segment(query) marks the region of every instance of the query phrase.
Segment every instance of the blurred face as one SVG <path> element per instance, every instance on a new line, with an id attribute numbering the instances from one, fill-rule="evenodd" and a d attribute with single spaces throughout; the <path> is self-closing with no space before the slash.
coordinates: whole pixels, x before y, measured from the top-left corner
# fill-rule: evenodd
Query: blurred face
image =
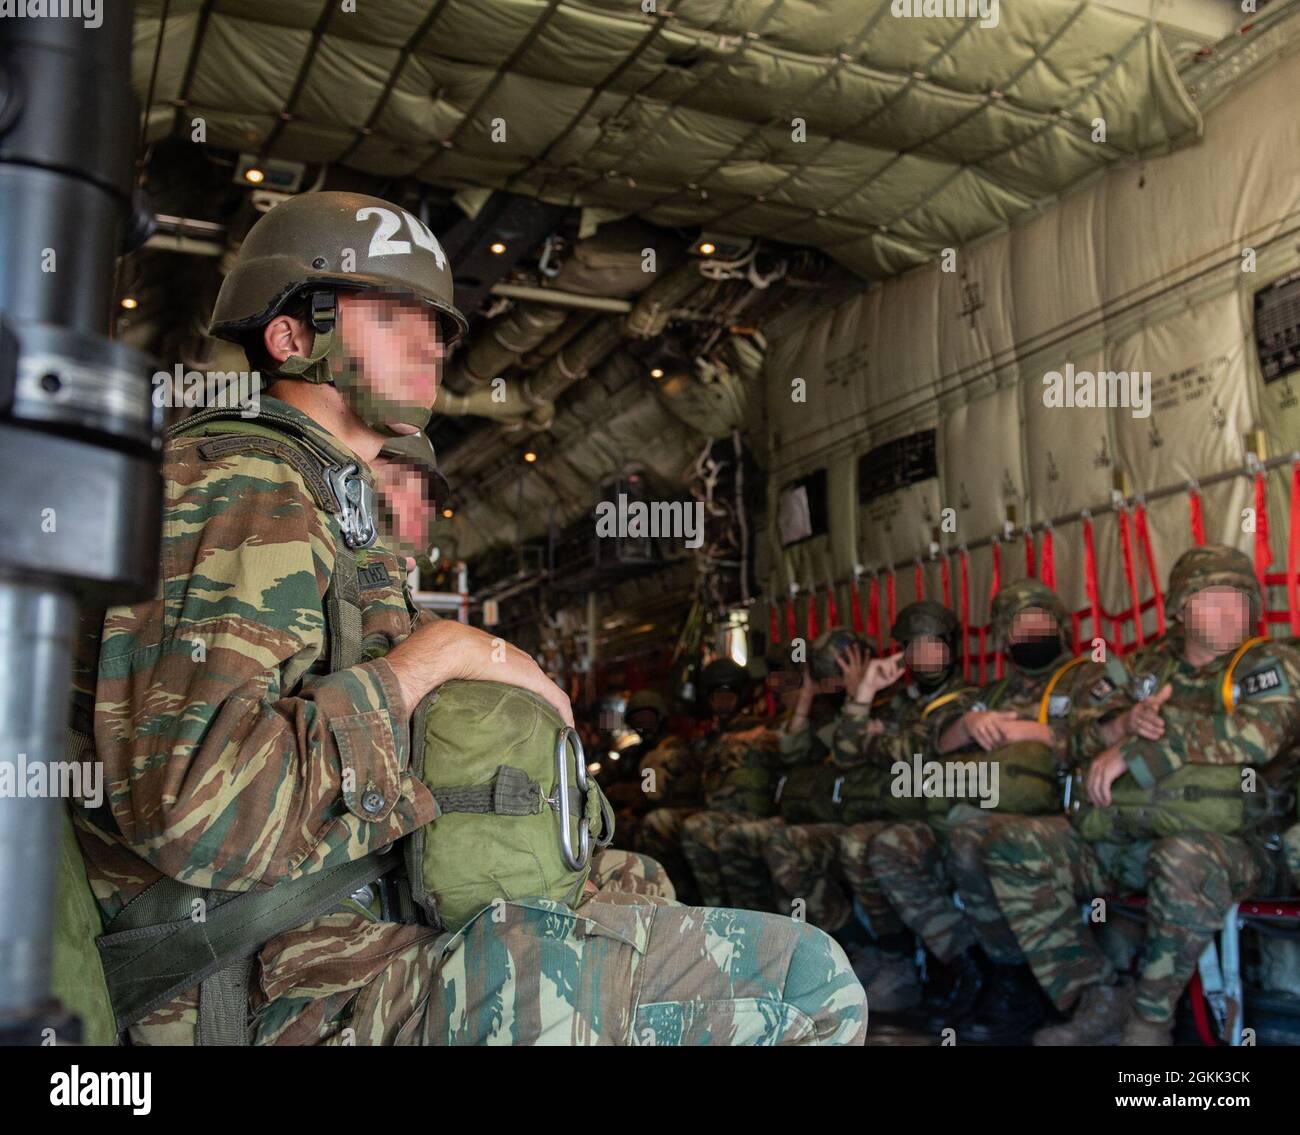
<path id="1" fill-rule="evenodd" d="M 816 680 L 816 685 L 818 693 L 823 694 L 836 694 L 844 691 L 845 687 L 842 675 L 835 676 Z"/>
<path id="2" fill-rule="evenodd" d="M 419 406 L 432 411 L 441 377 L 446 351 L 434 311 L 413 297 L 377 292 L 344 292 L 338 294 L 338 333 L 344 356 L 357 373 L 359 384 L 354 399 L 374 398 L 379 409 L 378 416 L 368 414 L 363 407 L 354 406 L 362 420 L 372 423 L 386 422 L 393 433 L 414 434 L 419 428 L 394 416 L 390 423 L 383 415 L 395 406 Z"/>
<path id="3" fill-rule="evenodd" d="M 659 717 L 656 711 L 647 708 L 636 711 L 626 718 L 627 724 L 633 729 L 642 734 L 652 734 L 658 730 Z"/>
<path id="4" fill-rule="evenodd" d="M 1040 608 L 1030 607 L 1016 614 L 1012 622 L 1008 642 L 1015 644 L 1035 639 L 1055 637 L 1059 631 L 1057 620 L 1051 613 Z"/>
<path id="5" fill-rule="evenodd" d="M 427 550 L 432 539 L 432 526 L 436 520 L 435 503 L 426 495 L 427 483 L 423 475 L 413 467 L 399 460 L 391 460 L 382 454 L 372 462 L 380 495 L 387 506 L 388 522 L 393 531 L 384 533 L 396 547 L 410 554 L 421 553 Z"/>
<path id="6" fill-rule="evenodd" d="M 731 690 L 719 689 L 711 692 L 708 701 L 710 711 L 715 715 L 725 717 L 735 712 L 739 701 L 737 694 Z"/>
<path id="7" fill-rule="evenodd" d="M 1247 595 L 1233 587 L 1217 586 L 1199 591 L 1192 595 L 1184 605 L 1182 619 L 1189 636 L 1214 654 L 1223 654 L 1239 646 L 1246 639 L 1250 625 L 1250 605 Z"/>
<path id="8" fill-rule="evenodd" d="M 943 672 L 949 664 L 949 648 L 947 643 L 938 636 L 918 636 L 910 641 L 905 649 L 905 660 L 907 667 L 915 673 L 926 674 L 935 674 Z"/>

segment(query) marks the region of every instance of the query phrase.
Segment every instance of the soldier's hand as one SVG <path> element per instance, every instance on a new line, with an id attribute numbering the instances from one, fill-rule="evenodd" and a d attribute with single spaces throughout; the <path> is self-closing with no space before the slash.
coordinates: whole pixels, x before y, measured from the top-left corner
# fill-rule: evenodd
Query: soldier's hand
<path id="1" fill-rule="evenodd" d="M 1134 705 L 1127 713 L 1126 732 L 1152 741 L 1159 740 L 1165 732 L 1165 724 L 1160 708 L 1172 694 L 1172 687 L 1167 682 L 1159 691 Z"/>
<path id="2" fill-rule="evenodd" d="M 1007 735 L 1006 726 L 1017 719 L 1017 714 L 1013 710 L 990 711 L 971 710 L 965 716 L 965 724 L 969 736 L 987 752 L 1000 747 L 1007 743 Z"/>
<path id="3" fill-rule="evenodd" d="M 1126 771 L 1126 764 L 1117 745 L 1104 750 L 1096 756 L 1088 767 L 1085 778 L 1085 786 L 1088 798 L 1095 805 L 1101 807 L 1109 806 L 1111 802 L 1111 787 L 1115 780 Z"/>
<path id="4" fill-rule="evenodd" d="M 449 620 L 438 620 L 419 627 L 386 656 L 398 680 L 409 711 L 431 690 L 452 679 L 495 681 L 529 690 L 551 704 L 567 725 L 572 726 L 574 721 L 569 698 L 540 668 L 526 652 L 477 628 Z"/>
<path id="5" fill-rule="evenodd" d="M 844 681 L 844 688 L 854 697 L 865 675 L 867 663 L 864 653 L 857 644 L 851 644 L 842 651 L 837 653 L 835 659 Z"/>

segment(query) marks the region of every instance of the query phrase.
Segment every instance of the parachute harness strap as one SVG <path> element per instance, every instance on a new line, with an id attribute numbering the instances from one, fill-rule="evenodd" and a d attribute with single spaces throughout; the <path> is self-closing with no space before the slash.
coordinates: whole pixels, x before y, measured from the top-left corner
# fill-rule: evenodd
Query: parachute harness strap
<path id="1" fill-rule="evenodd" d="M 1070 670 L 1088 660 L 1088 655 L 1079 655 L 1062 666 L 1053 674 L 1047 685 L 1041 699 L 1037 719 L 1039 724 L 1047 724 L 1049 719 L 1050 700 L 1053 692 L 1062 677 Z"/>
<path id="2" fill-rule="evenodd" d="M 1264 636 L 1252 636 L 1239 646 L 1226 668 L 1221 688 L 1222 703 L 1226 713 L 1231 714 L 1235 712 L 1236 704 L 1233 679 L 1235 669 L 1238 663 L 1250 649 L 1257 645 L 1266 643 L 1270 640 Z"/>

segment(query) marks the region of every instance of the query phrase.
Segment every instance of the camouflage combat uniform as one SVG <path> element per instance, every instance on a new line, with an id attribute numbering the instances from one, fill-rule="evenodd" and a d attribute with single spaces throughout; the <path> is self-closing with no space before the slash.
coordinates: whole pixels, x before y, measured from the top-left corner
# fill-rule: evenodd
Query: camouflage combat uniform
<path id="1" fill-rule="evenodd" d="M 1063 1010 L 1089 987 L 1115 983 L 1114 966 L 1096 944 L 1080 916 L 1079 901 L 1138 890 L 1147 892 L 1147 931 L 1135 1002 L 1138 1019 L 1167 1025 L 1206 945 L 1221 926 L 1230 906 L 1258 888 L 1273 889 L 1279 884 L 1279 862 L 1256 838 L 1199 830 L 1159 839 L 1087 842 L 1066 818 L 1033 818 L 1003 830 L 984 847 L 984 862 L 998 900 L 1045 992 Z M 1174 691 L 1162 708 L 1166 735 L 1156 742 L 1129 735 L 1118 744 L 1130 774 L 1144 789 L 1191 764 L 1277 764 L 1282 773 L 1300 736 L 1300 710 L 1294 695 L 1300 687 L 1300 653 L 1278 641 L 1252 646 L 1235 665 L 1234 680 L 1239 696 L 1230 715 L 1222 704 L 1222 691 L 1231 652 L 1196 669 L 1182 657 L 1182 635 L 1178 630 L 1125 659 L 1133 680 L 1120 690 L 1113 711 L 1128 710 L 1136 696 L 1147 697 L 1167 681 Z M 1248 557 L 1210 544 L 1183 555 L 1170 575 L 1169 608 L 1175 615 L 1195 590 L 1227 583 L 1251 595 L 1257 619 L 1260 596 Z"/>
<path id="2" fill-rule="evenodd" d="M 671 736 L 659 744 L 646 756 L 642 769 L 643 782 L 650 807 L 638 820 L 633 848 L 658 861 L 668 873 L 683 900 L 692 903 L 699 901 L 688 863 L 682 851 L 681 836 L 685 820 L 704 809 L 704 802 L 700 774 L 706 743 L 705 738 L 685 739 Z"/>
<path id="3" fill-rule="evenodd" d="M 980 857 L 980 848 L 995 829 L 1023 821 L 1020 816 L 959 802 L 944 814 L 885 826 L 870 841 L 865 860 L 876 884 L 908 927 L 922 938 L 930 952 L 946 963 L 978 943 L 992 962 L 1016 966 L 1023 961 L 1017 941 L 1000 912 Z M 1076 761 L 1078 747 L 1091 733 L 1083 729 L 1077 711 L 1082 705 L 1081 695 L 1095 681 L 1098 670 L 1085 661 L 1066 670 L 1053 688 L 1049 716 L 1057 765 L 1064 770 Z M 1030 674 L 1007 662 L 1007 676 L 983 687 L 970 699 L 964 701 L 959 714 L 995 701 L 994 709 L 1015 711 L 1022 720 L 1037 721 L 1047 684 L 1069 659 L 1064 653 L 1044 673 Z M 1050 606 L 1060 625 L 1067 625 L 1061 601 L 1035 580 L 1011 583 L 998 594 L 1001 623 L 1007 628 L 1017 612 L 1035 606 Z M 946 754 L 948 760 L 973 760 L 970 752 Z M 961 909 L 953 903 L 953 891 L 961 898 Z M 943 729 L 958 716 L 948 715 Z"/>
<path id="4" fill-rule="evenodd" d="M 74 816 L 91 886 L 106 923 L 161 876 L 225 891 L 258 889 L 363 856 L 435 819 L 431 793 L 410 770 L 410 712 L 384 654 L 422 619 L 409 604 L 396 559 L 381 543 L 356 553 L 366 662 L 329 674 L 325 610 L 339 532 L 295 466 L 267 451 L 201 456 L 202 437 L 180 437 L 165 446 L 162 579 L 154 600 L 108 610 L 101 627 L 89 624 L 77 676 L 78 703 L 104 767 L 108 803 L 94 812 L 78 807 Z M 595 864 L 597 877 L 626 889 L 601 893 L 574 910 L 542 899 L 493 904 L 454 935 L 417 923 L 392 921 L 354 900 L 270 939 L 258 951 L 249 988 L 252 1042 L 257 1044 L 650 1043 L 861 1043 L 866 1024 L 862 991 L 837 945 L 817 931 L 757 913 L 696 910 L 670 902 L 652 864 L 616 859 Z M 200 1016 L 197 985 L 130 1028 L 133 1043 L 194 1044 Z M 357 460 L 340 443 L 285 403 L 264 396 L 261 408 L 292 417 L 338 460 Z"/>
<path id="5" fill-rule="evenodd" d="M 1113 984 L 1117 974 L 1080 917 L 1080 901 L 1144 889 L 1148 897 L 1146 941 L 1135 998 L 1140 1017 L 1167 1024 L 1207 942 L 1221 929 L 1228 908 L 1260 887 L 1277 886 L 1277 865 L 1253 838 L 1198 831 L 1154 840 L 1088 843 L 1064 817 L 1033 817 L 998 832 L 983 849 L 984 862 L 997 899 L 1043 989 L 1061 1009 L 1070 1006 L 1087 986 Z M 1129 736 L 1119 748 L 1136 780 L 1147 787 L 1186 764 L 1265 764 L 1285 756 L 1300 738 L 1300 708 L 1294 698 L 1300 686 L 1300 653 L 1277 642 L 1256 646 L 1240 659 L 1235 674 L 1243 695 L 1234 715 L 1224 713 L 1217 698 L 1231 657 L 1223 655 L 1199 669 L 1170 654 L 1170 642 L 1162 641 L 1131 654 L 1126 661 L 1134 676 L 1166 674 L 1174 692 L 1162 708 L 1167 730 L 1160 742 Z M 1126 687 L 1116 708 L 1125 710 L 1134 703 Z"/>
<path id="6" fill-rule="evenodd" d="M 1288 829 L 1283 836 L 1283 844 L 1286 861 L 1295 887 L 1300 887 L 1300 823 Z"/>
<path id="7" fill-rule="evenodd" d="M 775 732 L 764 723 L 751 718 L 731 724 L 706 750 L 702 774 L 706 808 L 686 818 L 681 828 L 681 847 L 703 907 L 727 905 L 727 891 L 722 869 L 721 837 L 726 830 L 735 825 L 762 818 L 764 811 L 770 811 L 770 783 L 778 761 L 778 740 Z"/>

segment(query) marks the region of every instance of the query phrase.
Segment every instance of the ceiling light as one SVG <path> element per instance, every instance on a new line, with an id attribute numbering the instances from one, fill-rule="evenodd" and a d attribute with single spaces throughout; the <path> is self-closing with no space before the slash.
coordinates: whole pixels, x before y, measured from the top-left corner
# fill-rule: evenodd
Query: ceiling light
<path id="1" fill-rule="evenodd" d="M 538 455 L 533 451 L 530 450 L 525 452 L 523 456 L 525 461 L 529 463 L 533 463 L 537 461 Z"/>
<path id="2" fill-rule="evenodd" d="M 699 251 L 702 255 L 709 256 L 713 254 L 716 250 L 716 246 L 711 242 L 706 241 L 699 246 Z"/>
<path id="3" fill-rule="evenodd" d="M 450 519 L 454 516 L 454 509 L 450 507 L 445 507 L 442 511 L 443 518 Z"/>
<path id="4" fill-rule="evenodd" d="M 653 379 L 663 379 L 665 371 L 660 367 L 656 367 L 651 370 L 650 374 Z"/>
<path id="5" fill-rule="evenodd" d="M 121 304 L 122 308 L 129 310 L 135 310 L 139 305 L 138 300 L 130 296 L 122 297 Z"/>
<path id="6" fill-rule="evenodd" d="M 503 242 L 497 241 L 490 244 L 490 249 L 493 254 L 500 255 L 506 252 L 506 246 Z"/>
<path id="7" fill-rule="evenodd" d="M 246 170 L 244 174 L 245 180 L 251 184 L 261 184 L 265 179 L 265 173 L 259 168 L 253 167 Z"/>

